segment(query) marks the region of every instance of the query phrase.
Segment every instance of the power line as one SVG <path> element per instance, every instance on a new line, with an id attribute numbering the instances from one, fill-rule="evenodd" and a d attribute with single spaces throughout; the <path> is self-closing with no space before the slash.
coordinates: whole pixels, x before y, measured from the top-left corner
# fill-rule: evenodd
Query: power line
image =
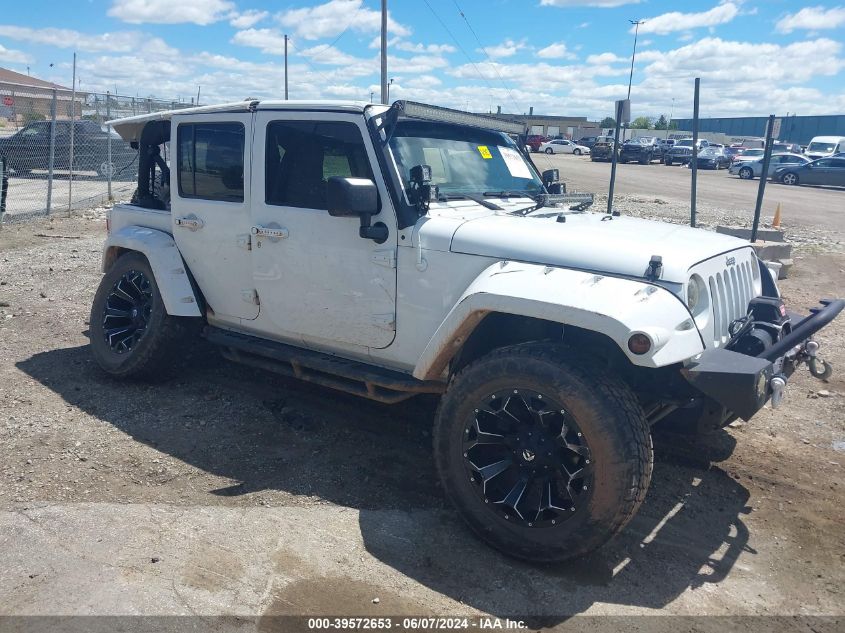
<path id="1" fill-rule="evenodd" d="M 481 50 L 484 54 L 494 71 L 498 77 L 500 82 L 507 92 L 509 97 L 517 109 L 517 114 L 520 108 L 512 93 L 510 87 L 506 84 L 495 63 L 487 52 L 476 32 L 473 28 L 464 12 L 458 4 L 456 0 L 452 0 L 458 12 L 463 19 L 476 40 Z"/>
<path id="2" fill-rule="evenodd" d="M 467 59 L 481 79 L 485 82 L 490 90 L 493 90 L 493 87 L 485 76 L 479 70 L 475 62 L 461 45 L 455 36 L 431 5 L 428 0 L 422 0 L 426 5 L 434 16 L 451 38 L 454 43 Z M 492 92 L 488 95 L 493 99 L 494 99 Z"/>

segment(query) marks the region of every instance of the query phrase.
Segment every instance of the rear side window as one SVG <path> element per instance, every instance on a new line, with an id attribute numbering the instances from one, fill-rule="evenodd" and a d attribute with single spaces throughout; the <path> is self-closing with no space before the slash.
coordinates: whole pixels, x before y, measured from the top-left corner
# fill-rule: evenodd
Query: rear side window
<path id="1" fill-rule="evenodd" d="M 179 192 L 181 197 L 234 202 L 244 202 L 244 163 L 245 129 L 242 123 L 211 122 L 207 123 L 180 124 L 177 131 L 178 151 L 177 159 Z"/>

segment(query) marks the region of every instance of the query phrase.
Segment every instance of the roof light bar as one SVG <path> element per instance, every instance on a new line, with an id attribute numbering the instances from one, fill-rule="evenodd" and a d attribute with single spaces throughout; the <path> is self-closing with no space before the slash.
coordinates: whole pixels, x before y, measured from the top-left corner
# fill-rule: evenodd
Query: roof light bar
<path id="1" fill-rule="evenodd" d="M 487 115 L 470 113 L 411 101 L 400 100 L 393 103 L 392 107 L 396 109 L 400 116 L 412 118 L 464 125 L 513 134 L 525 134 L 526 126 L 523 122 L 506 120 Z"/>

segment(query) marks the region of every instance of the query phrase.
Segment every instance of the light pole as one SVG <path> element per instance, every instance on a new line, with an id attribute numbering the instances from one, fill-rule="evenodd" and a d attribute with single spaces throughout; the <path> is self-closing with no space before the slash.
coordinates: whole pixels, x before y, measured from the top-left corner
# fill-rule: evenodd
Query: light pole
<path id="1" fill-rule="evenodd" d="M 675 98 L 672 98 L 672 102 L 670 112 L 670 116 L 668 121 L 667 122 L 665 138 L 668 139 L 670 129 L 673 116 Z"/>
<path id="2" fill-rule="evenodd" d="M 387 85 L 387 92 L 386 90 L 387 97 L 386 102 L 389 106 L 390 94 L 390 88 L 394 82 L 394 78 L 390 78 L 389 82 Z"/>
<path id="3" fill-rule="evenodd" d="M 630 23 L 635 26 L 635 35 L 633 51 L 632 57 L 631 68 L 629 78 L 629 83 L 627 95 L 627 98 L 630 99 L 633 72 L 634 68 L 634 63 L 636 52 L 637 41 L 638 33 L 638 29 L 639 25 L 645 23 L 645 20 L 629 20 Z"/>

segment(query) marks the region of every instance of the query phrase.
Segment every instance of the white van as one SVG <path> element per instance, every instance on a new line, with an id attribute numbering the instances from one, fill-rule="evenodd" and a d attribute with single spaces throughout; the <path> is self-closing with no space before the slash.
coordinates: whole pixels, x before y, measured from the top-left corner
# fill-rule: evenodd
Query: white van
<path id="1" fill-rule="evenodd" d="M 817 159 L 831 156 L 840 152 L 845 152 L 845 137 L 831 136 L 818 136 L 813 138 L 804 153 L 811 159 Z"/>

